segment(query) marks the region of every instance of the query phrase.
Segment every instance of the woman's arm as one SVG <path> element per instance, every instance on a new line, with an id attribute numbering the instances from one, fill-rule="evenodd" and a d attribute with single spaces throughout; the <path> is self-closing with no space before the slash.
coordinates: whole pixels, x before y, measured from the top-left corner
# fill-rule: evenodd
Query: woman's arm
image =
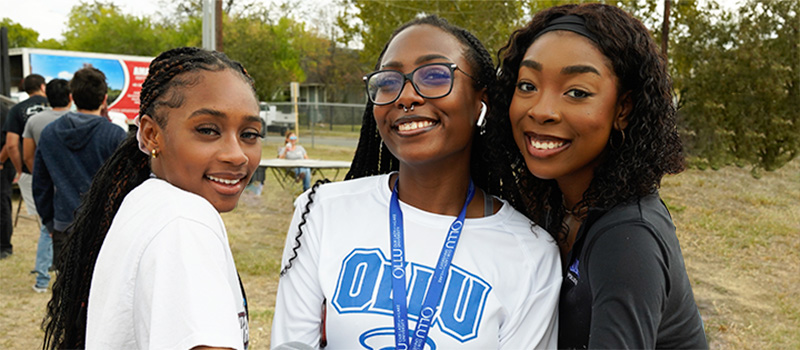
<path id="1" fill-rule="evenodd" d="M 664 242 L 659 239 L 651 226 L 641 222 L 622 224 L 599 234 L 585 249 L 589 249 L 586 274 L 589 278 L 593 297 L 589 348 L 654 348 L 660 320 L 665 307 L 668 293 L 668 266 L 666 258 Z"/>
<path id="2" fill-rule="evenodd" d="M 307 217 L 307 222 L 303 227 L 303 234 L 299 239 L 301 246 L 295 250 L 298 225 L 302 220 L 301 215 L 305 210 L 308 199 L 304 196 L 297 201 L 296 208 L 288 233 L 282 259 L 282 269 L 296 252 L 297 256 L 292 262 L 291 268 L 280 278 L 272 326 L 271 343 L 273 347 L 290 342 L 299 342 L 318 348 L 320 340 L 321 312 L 324 298 L 318 276 L 319 254 L 320 248 L 317 218 L 319 213 L 312 210 Z"/>

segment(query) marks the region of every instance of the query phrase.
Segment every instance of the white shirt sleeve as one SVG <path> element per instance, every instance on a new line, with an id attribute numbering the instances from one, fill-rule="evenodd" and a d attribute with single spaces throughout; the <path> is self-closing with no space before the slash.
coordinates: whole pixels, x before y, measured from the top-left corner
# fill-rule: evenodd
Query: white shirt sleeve
<path id="1" fill-rule="evenodd" d="M 562 280 L 560 269 L 560 258 L 556 244 L 541 246 L 530 250 L 528 256 L 532 258 L 523 262 L 531 265 L 526 271 L 532 271 L 531 275 L 522 279 L 518 287 L 525 290 L 517 290 L 521 298 L 516 310 L 512 310 L 508 319 L 502 324 L 500 332 L 500 349 L 556 349 L 558 337 L 558 303 Z M 549 235 L 542 230 L 538 235 Z"/>
<path id="2" fill-rule="evenodd" d="M 271 344 L 273 348 L 282 344 L 292 342 L 299 342 L 319 349 L 322 312 L 323 294 L 319 280 L 318 270 L 320 246 L 318 228 L 323 226 L 316 218 L 321 218 L 318 207 L 312 205 L 312 209 L 307 218 L 306 223 L 303 227 L 303 234 L 299 239 L 301 246 L 296 250 L 297 256 L 292 262 L 292 267 L 280 278 L 276 300 L 275 312 L 272 320 Z M 302 197 L 298 200 L 292 221 L 288 232 L 281 265 L 286 265 L 293 253 L 298 224 L 302 221 L 301 216 L 305 209 L 306 197 Z"/>
<path id="3" fill-rule="evenodd" d="M 144 251 L 136 278 L 134 294 L 134 320 L 137 343 L 143 348 L 161 349 L 172 348 L 189 349 L 200 345 L 238 349 L 244 348 L 235 299 L 236 291 L 231 290 L 231 270 L 226 255 L 227 242 L 221 232 L 217 232 L 211 227 L 187 218 L 178 218 L 169 224 L 152 240 Z"/>

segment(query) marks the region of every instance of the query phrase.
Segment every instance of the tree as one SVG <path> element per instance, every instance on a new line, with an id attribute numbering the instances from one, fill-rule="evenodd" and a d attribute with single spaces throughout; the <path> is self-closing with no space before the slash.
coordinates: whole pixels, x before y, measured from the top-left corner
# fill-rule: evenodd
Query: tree
<path id="1" fill-rule="evenodd" d="M 256 88 L 259 98 L 263 100 L 276 100 L 291 81 L 301 81 L 305 78 L 305 74 L 300 68 L 300 60 L 301 52 L 295 48 L 295 39 L 305 34 L 302 25 L 287 18 L 280 19 L 277 23 L 271 24 L 264 20 L 265 12 L 257 15 L 245 16 L 227 16 L 223 27 L 226 44 L 226 54 L 233 59 L 242 63 L 246 68 L 255 81 Z"/>
<path id="2" fill-rule="evenodd" d="M 147 16 L 139 17 L 121 13 L 119 7 L 114 4 L 96 1 L 92 3 L 82 2 L 71 9 L 65 33 L 64 48 L 70 50 L 152 56 L 157 54 L 168 47 L 160 40 L 161 34 Z"/>
<path id="3" fill-rule="evenodd" d="M 751 165 L 755 176 L 761 169 L 774 170 L 796 157 L 800 149 L 800 64 L 798 50 L 800 43 L 800 5 L 793 1 L 775 1 L 765 2 L 750 0 L 735 12 L 723 11 L 713 2 L 683 18 L 672 53 L 676 85 L 680 94 L 680 116 L 688 152 L 695 157 L 695 165 L 717 167 L 729 164 Z M 720 13 L 714 22 L 710 21 L 711 13 Z"/>
<path id="4" fill-rule="evenodd" d="M 8 31 L 9 48 L 26 47 L 34 47 L 38 42 L 39 33 L 31 28 L 27 28 L 15 22 L 9 18 L 3 18 L 0 21 L 0 27 L 6 27 Z"/>
<path id="5" fill-rule="evenodd" d="M 334 17 L 329 9 L 321 9 L 314 20 L 316 26 L 308 30 L 304 36 L 297 38 L 296 47 L 304 54 L 301 59 L 301 66 L 307 77 L 306 82 L 321 83 L 326 87 L 324 100 L 330 102 L 364 102 L 364 96 L 362 78 L 363 74 L 371 69 L 368 65 L 361 64 L 359 51 L 346 47 L 342 32 L 330 18 Z M 313 14 L 307 18 L 314 18 Z"/>
<path id="6" fill-rule="evenodd" d="M 344 10 L 338 20 L 345 37 L 351 40 L 360 40 L 363 44 L 362 59 L 365 63 L 374 64 L 382 49 L 396 28 L 420 15 L 435 14 L 446 19 L 451 23 L 471 31 L 487 48 L 492 53 L 496 53 L 499 48 L 505 44 L 511 32 L 524 23 L 523 3 L 516 1 L 473 1 L 461 0 L 439 1 L 404 0 L 340 0 Z"/>

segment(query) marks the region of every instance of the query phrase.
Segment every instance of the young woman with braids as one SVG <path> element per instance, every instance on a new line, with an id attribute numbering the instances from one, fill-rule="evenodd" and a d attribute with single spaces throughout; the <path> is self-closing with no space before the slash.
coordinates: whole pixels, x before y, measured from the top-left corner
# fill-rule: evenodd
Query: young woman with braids
<path id="1" fill-rule="evenodd" d="M 559 6 L 537 13 L 528 25 L 514 32 L 501 53 L 499 80 L 502 98 L 509 115 L 492 136 L 498 146 L 497 154 L 511 163 L 526 163 L 530 173 L 519 173 L 502 194 L 520 205 L 518 209 L 556 235 L 561 251 L 564 278 L 559 305 L 559 348 L 655 348 L 690 349 L 707 348 L 702 322 L 694 298 L 671 217 L 657 190 L 664 174 L 681 172 L 684 168 L 681 145 L 677 132 L 671 86 L 665 60 L 642 23 L 616 7 L 599 4 Z"/>
<path id="2" fill-rule="evenodd" d="M 262 125 L 258 116 L 259 109 L 251 79 L 242 66 L 220 53 L 194 48 L 179 48 L 164 52 L 151 63 L 148 76 L 142 86 L 138 135 L 130 135 L 98 172 L 78 211 L 66 249 L 66 257 L 55 285 L 45 321 L 45 348 L 74 348 L 123 349 L 173 348 L 188 349 L 209 347 L 243 349 L 248 347 L 247 305 L 219 212 L 232 210 L 260 159 Z"/>
<path id="3" fill-rule="evenodd" d="M 347 181 L 315 187 L 305 196 L 300 197 L 287 240 L 273 323 L 272 345 L 295 341 L 314 347 L 339 349 L 506 348 L 555 348 L 557 294 L 560 287 L 558 252 L 553 238 L 506 203 L 482 191 L 489 183 L 487 169 L 497 166 L 483 156 L 480 128 L 493 101 L 494 70 L 489 53 L 472 34 L 433 16 L 417 19 L 397 29 L 385 47 L 373 72 L 365 77 L 369 99 L 364 115 L 360 140 Z"/>

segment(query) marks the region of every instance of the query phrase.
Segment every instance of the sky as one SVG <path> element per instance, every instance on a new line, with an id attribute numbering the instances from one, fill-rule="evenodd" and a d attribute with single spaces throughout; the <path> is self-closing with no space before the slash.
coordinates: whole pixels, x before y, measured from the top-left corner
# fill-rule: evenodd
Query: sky
<path id="1" fill-rule="evenodd" d="M 35 29 L 40 35 L 38 40 L 55 39 L 63 39 L 61 34 L 66 27 L 69 12 L 72 7 L 79 4 L 81 0 L 0 0 L 0 17 L 8 17 L 25 27 Z M 158 12 L 160 7 L 158 0 L 112 0 L 112 2 L 119 6 L 123 13 L 135 15 L 152 15 Z M 732 6 L 740 0 L 716 0 L 724 6 Z M 310 2 L 320 2 L 312 0 L 306 0 Z M 331 0 L 327 0 L 323 2 L 331 3 Z M 262 0 L 266 2 L 271 0 Z"/>
<path id="2" fill-rule="evenodd" d="M 7 17 L 27 28 L 32 28 L 40 34 L 39 40 L 54 39 L 63 39 L 61 34 L 66 27 L 69 13 L 72 7 L 79 4 L 81 0 L 0 0 L 0 17 Z M 158 0 L 113 0 L 112 2 L 120 6 L 123 13 L 138 15 L 150 15 L 159 11 Z"/>
<path id="3" fill-rule="evenodd" d="M 70 10 L 81 2 L 81 0 L 0 0 L 0 18 L 7 17 L 27 28 L 35 29 L 39 34 L 39 40 L 54 39 L 63 40 L 62 33 L 66 27 Z M 111 2 L 120 7 L 121 13 L 139 16 L 146 15 L 151 16 L 159 12 L 167 1 L 151 0 L 103 0 L 103 2 Z M 298 7 L 307 10 L 311 10 L 320 4 L 331 4 L 335 0 L 294 0 L 299 3 Z M 275 0 L 254 0 L 258 2 L 268 4 Z M 83 0 L 83 2 L 91 2 L 91 0 Z"/>

